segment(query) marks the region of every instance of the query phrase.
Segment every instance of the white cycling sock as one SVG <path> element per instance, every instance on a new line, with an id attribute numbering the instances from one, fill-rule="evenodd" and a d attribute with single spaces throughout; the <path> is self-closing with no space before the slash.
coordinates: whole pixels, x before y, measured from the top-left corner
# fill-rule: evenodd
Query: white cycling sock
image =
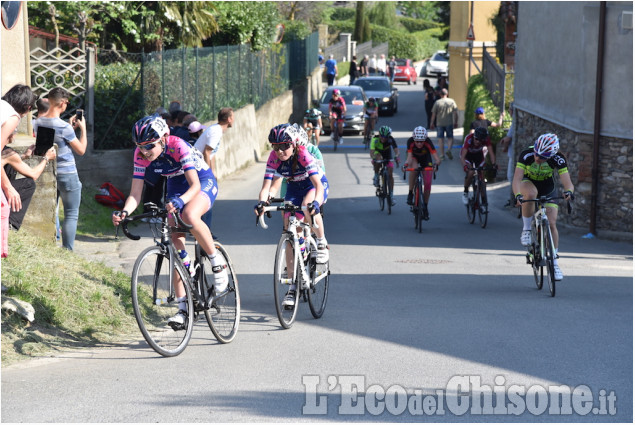
<path id="1" fill-rule="evenodd" d="M 325 238 L 316 238 L 316 244 L 318 245 L 322 245 L 326 246 L 327 244 L 327 242 Z"/>
<path id="2" fill-rule="evenodd" d="M 179 306 L 178 304 L 180 310 L 187 311 L 187 297 L 185 296 L 183 297 L 176 298 L 176 301 L 179 302 Z"/>
<path id="3" fill-rule="evenodd" d="M 524 217 L 524 216 L 522 217 L 523 223 L 523 230 L 531 230 L 531 226 L 533 218 L 534 217 Z"/>

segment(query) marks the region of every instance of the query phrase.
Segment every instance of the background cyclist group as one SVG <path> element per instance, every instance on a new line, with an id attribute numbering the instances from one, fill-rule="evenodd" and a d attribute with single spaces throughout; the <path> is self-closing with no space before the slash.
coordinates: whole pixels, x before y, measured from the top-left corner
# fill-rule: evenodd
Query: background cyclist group
<path id="1" fill-rule="evenodd" d="M 215 176 L 199 150 L 180 138 L 172 135 L 166 122 L 158 113 L 141 119 L 133 126 L 132 137 L 137 147 L 134 152 L 134 170 L 130 193 L 122 210 L 113 214 L 112 223 L 116 226 L 136 209 L 142 198 L 145 177 L 148 173 L 167 177 L 166 209 L 171 213 L 179 210 L 185 222 L 192 225 L 191 233 L 209 256 L 214 272 L 214 285 L 217 292 L 222 292 L 228 283 L 227 266 L 221 256 L 217 255 L 210 229 L 201 217 L 210 210 L 218 193 L 218 187 Z M 317 263 L 325 263 L 329 260 L 328 246 L 320 210 L 328 198 L 329 184 L 326 176 L 323 158 L 318 146 L 322 123 L 317 104 L 307 111 L 303 125 L 284 123 L 271 129 L 268 139 L 272 147 L 267 163 L 255 213 L 261 215 L 265 206 L 280 190 L 280 196 L 298 206 L 302 206 L 316 223 Z M 547 133 L 538 137 L 534 144 L 520 153 L 511 185 L 519 207 L 523 199 L 557 195 L 553 172 L 557 171 L 564 188 L 564 198 L 572 201 L 574 188 L 568 172 L 566 158 L 559 148 L 559 139 L 555 134 Z M 429 219 L 427 207 L 430 198 L 432 173 L 442 163 L 424 126 L 417 126 L 407 141 L 407 157 L 404 166 L 411 169 L 407 204 L 413 205 L 413 188 L 417 173 L 423 172 L 425 210 L 424 219 Z M 463 201 L 467 201 L 467 190 L 473 168 L 485 165 L 485 154 L 489 155 L 491 163 L 495 167 L 496 161 L 487 128 L 478 127 L 465 138 L 461 151 L 461 158 L 466 174 Z M 379 160 L 389 160 L 389 188 L 392 199 L 394 162 L 399 163 L 399 149 L 389 126 L 382 126 L 372 139 L 369 147 L 374 169 L 373 185 L 378 185 Z M 556 251 L 555 280 L 561 280 L 563 276 L 557 262 L 558 234 L 556 225 L 558 204 L 547 204 L 547 211 Z M 178 281 L 175 285 L 180 310 L 168 323 L 183 325 L 188 317 L 183 282 Z M 522 207 L 523 229 L 521 235 L 521 243 L 528 246 L 531 242 L 532 204 L 524 203 Z M 342 118 L 346 107 L 335 89 L 329 108 L 334 117 Z M 185 235 L 176 233 L 171 236 L 177 249 L 185 250 Z M 295 301 L 295 288 L 291 287 L 284 301 L 288 305 Z M 369 116 L 376 116 L 375 104 L 370 103 L 365 110 Z M 309 136 L 303 127 L 307 127 L 316 137 L 316 145 L 309 142 Z M 299 220 L 305 219 L 303 210 L 296 213 Z M 288 214 L 284 216 L 285 229 L 289 218 Z"/>

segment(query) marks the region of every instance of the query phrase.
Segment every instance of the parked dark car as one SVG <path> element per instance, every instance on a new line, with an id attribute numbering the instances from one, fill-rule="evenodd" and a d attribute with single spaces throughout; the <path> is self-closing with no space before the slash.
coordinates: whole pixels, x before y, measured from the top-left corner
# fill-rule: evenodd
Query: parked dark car
<path id="1" fill-rule="evenodd" d="M 396 66 L 394 82 L 406 82 L 410 85 L 411 84 L 416 84 L 417 80 L 417 73 L 410 59 L 396 59 Z"/>
<path id="2" fill-rule="evenodd" d="M 398 89 L 391 87 L 389 78 L 384 76 L 370 76 L 356 79 L 354 84 L 361 87 L 369 98 L 373 97 L 377 100 L 379 107 L 379 112 L 392 115 L 398 111 Z"/>
<path id="3" fill-rule="evenodd" d="M 368 99 L 362 88 L 358 86 L 354 85 L 352 86 L 329 86 L 324 92 L 320 99 L 320 104 L 319 108 L 321 112 L 324 130 L 327 134 L 331 132 L 331 126 L 329 114 L 329 102 L 332 97 L 332 93 L 334 89 L 339 89 L 342 97 L 345 101 L 347 110 L 345 114 L 344 128 L 344 132 L 348 132 L 353 131 L 359 134 L 363 131 L 365 120 L 363 114 L 363 108 Z"/>

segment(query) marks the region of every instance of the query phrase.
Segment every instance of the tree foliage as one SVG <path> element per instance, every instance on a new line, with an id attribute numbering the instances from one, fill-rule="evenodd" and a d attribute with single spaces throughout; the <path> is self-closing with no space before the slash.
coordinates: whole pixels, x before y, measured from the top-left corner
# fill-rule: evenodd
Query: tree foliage
<path id="1" fill-rule="evenodd" d="M 369 19 L 371 24 L 381 26 L 387 28 L 395 29 L 399 27 L 399 23 L 396 12 L 396 2 L 386 1 L 382 1 L 376 3 L 374 7 L 369 11 Z"/>
<path id="2" fill-rule="evenodd" d="M 260 50 L 271 45 L 274 39 L 276 27 L 281 21 L 276 4 L 271 2 L 232 1 L 230 2 L 216 2 L 216 17 L 220 30 L 210 39 L 206 40 L 205 45 L 228 45 L 250 43 L 253 50 Z"/>

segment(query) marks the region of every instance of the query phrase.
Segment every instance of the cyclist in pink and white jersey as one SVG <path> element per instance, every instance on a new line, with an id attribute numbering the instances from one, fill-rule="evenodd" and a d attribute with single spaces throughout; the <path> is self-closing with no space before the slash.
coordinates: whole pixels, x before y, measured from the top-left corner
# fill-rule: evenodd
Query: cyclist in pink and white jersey
<path id="1" fill-rule="evenodd" d="M 169 128 L 164 119 L 157 114 L 140 119 L 134 126 L 132 131 L 133 139 L 137 147 L 134 153 L 134 168 L 133 179 L 129 195 L 120 214 L 113 214 L 113 225 L 118 226 L 122 219 L 136 209 L 141 199 L 146 171 L 151 174 L 167 176 L 167 198 L 166 209 L 171 213 L 180 210 L 183 221 L 193 226 L 190 231 L 202 248 L 209 256 L 215 275 L 214 285 L 217 293 L 225 292 L 228 283 L 227 266 L 222 256 L 217 254 L 211 233 L 207 225 L 201 220 L 201 216 L 211 208 L 218 192 L 216 180 L 210 168 L 204 161 L 200 153 L 185 141 L 175 136 L 169 136 Z M 169 325 L 185 326 L 188 316 L 185 291 L 181 279 L 176 279 L 175 288 L 179 309 L 178 313 L 167 321 Z M 185 235 L 172 233 L 172 241 L 178 250 L 185 250 Z"/>

